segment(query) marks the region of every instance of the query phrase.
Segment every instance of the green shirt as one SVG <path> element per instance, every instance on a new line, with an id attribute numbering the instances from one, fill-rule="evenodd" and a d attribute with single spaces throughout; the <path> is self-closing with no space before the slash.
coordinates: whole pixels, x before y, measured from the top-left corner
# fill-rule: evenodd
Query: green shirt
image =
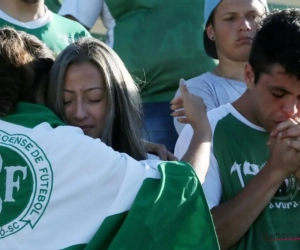
<path id="1" fill-rule="evenodd" d="M 243 117 L 229 104 L 210 112 L 210 116 L 213 130 L 212 151 L 214 157 L 217 163 L 210 166 L 219 169 L 219 179 L 221 183 L 221 199 L 220 203 L 230 200 L 237 195 L 264 166 L 269 158 L 269 150 L 266 144 L 269 137 L 269 134 L 259 127 L 249 122 Z M 253 249 L 258 250 L 273 249 L 271 250 L 283 249 L 296 250 L 300 249 L 300 216 L 300 194 L 298 184 L 295 177 L 291 176 L 285 180 L 274 196 L 246 233 L 241 239 L 232 249 L 241 250 Z M 219 180 L 211 177 L 205 180 L 204 190 L 213 189 L 213 183 Z M 207 176 L 212 176 L 211 168 Z M 211 197 L 207 194 L 208 203 Z M 211 207 L 218 204 L 209 204 Z"/>
<path id="2" fill-rule="evenodd" d="M 114 43 L 113 48 L 120 56 L 129 70 L 131 74 L 140 79 L 139 84 L 143 101 L 148 102 L 152 102 L 169 101 L 173 98 L 178 87 L 180 78 L 190 79 L 212 69 L 215 64 L 213 60 L 206 55 L 203 46 L 203 39 L 204 21 L 203 17 L 204 7 L 204 0 L 146 0 L 138 0 L 134 1 L 122 0 L 117 1 L 111 0 L 106 0 L 109 10 L 116 21 L 116 25 L 114 29 Z"/>
<path id="3" fill-rule="evenodd" d="M 52 50 L 57 54 L 61 51 L 67 46 L 71 43 L 78 39 L 82 37 L 90 36 L 89 32 L 80 24 L 60 16 L 51 12 L 48 9 L 45 15 L 41 20 L 26 23 L 22 23 L 15 19 L 5 14 L 4 12 L 0 11 L 0 27 L 4 27 L 7 26 L 12 27 L 18 30 L 24 31 L 37 37 L 42 41 Z"/>

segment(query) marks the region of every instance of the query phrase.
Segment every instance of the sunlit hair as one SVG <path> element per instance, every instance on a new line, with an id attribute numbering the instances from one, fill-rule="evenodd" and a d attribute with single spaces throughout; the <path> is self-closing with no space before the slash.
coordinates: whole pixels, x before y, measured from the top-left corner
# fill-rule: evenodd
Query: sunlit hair
<path id="1" fill-rule="evenodd" d="M 102 73 L 105 80 L 106 88 L 106 96 L 108 107 L 107 115 L 104 129 L 101 140 L 116 151 L 124 152 L 136 159 L 140 160 L 146 158 L 144 144 L 141 140 L 142 136 L 142 121 L 141 102 L 138 89 L 129 73 L 121 60 L 114 51 L 102 42 L 94 38 L 83 38 L 65 48 L 57 58 L 50 73 L 50 82 L 47 95 L 48 99 L 47 106 L 51 109 L 64 121 L 68 123 L 64 112 L 63 93 L 66 73 L 70 65 L 90 62 L 97 66 Z"/>
<path id="2" fill-rule="evenodd" d="M 49 48 L 45 46 L 42 42 L 35 37 L 27 34 L 23 32 L 17 31 L 11 28 L 2 28 L 0 31 L 0 115 L 3 116 L 8 115 L 15 107 L 18 102 L 28 102 L 35 103 L 37 99 L 37 92 L 42 90 L 46 82 L 50 69 L 53 63 L 54 59 L 53 55 Z M 44 97 L 46 93 L 40 93 Z"/>

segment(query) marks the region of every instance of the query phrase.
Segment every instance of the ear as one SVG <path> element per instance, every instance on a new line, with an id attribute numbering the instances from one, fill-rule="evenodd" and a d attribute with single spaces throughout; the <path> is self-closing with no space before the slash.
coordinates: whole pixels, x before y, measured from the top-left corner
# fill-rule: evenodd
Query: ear
<path id="1" fill-rule="evenodd" d="M 215 41 L 215 34 L 212 24 L 209 24 L 206 28 L 206 32 L 209 39 L 213 41 Z"/>
<path id="2" fill-rule="evenodd" d="M 255 77 L 252 67 L 248 62 L 245 66 L 244 74 L 245 82 L 247 86 L 248 89 L 252 89 L 254 87 L 255 83 Z"/>

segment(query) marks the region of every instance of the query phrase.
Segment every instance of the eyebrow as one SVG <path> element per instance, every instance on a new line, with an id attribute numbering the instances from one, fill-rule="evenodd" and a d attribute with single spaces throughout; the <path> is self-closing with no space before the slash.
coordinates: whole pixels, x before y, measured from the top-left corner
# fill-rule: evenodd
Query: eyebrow
<path id="1" fill-rule="evenodd" d="M 282 87 L 276 86 L 270 86 L 270 89 L 273 90 L 280 91 L 286 94 L 291 94 L 289 91 Z"/>
<path id="2" fill-rule="evenodd" d="M 104 89 L 100 87 L 93 87 L 91 88 L 90 88 L 83 90 L 84 93 L 94 90 L 98 89 L 104 91 Z M 74 93 L 75 91 L 70 90 L 66 89 L 63 89 L 64 92 Z"/>

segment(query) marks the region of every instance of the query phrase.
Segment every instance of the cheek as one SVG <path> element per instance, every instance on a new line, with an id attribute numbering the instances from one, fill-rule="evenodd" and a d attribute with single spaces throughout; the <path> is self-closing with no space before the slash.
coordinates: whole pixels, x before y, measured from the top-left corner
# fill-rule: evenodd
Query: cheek
<path id="1" fill-rule="evenodd" d="M 73 114 L 73 110 L 71 106 L 64 106 L 64 114 L 67 121 L 70 122 L 72 120 Z"/>
<path id="2" fill-rule="evenodd" d="M 93 115 L 94 119 L 98 122 L 96 123 L 99 124 L 102 128 L 104 121 L 105 123 L 107 112 L 107 105 L 105 101 L 103 99 L 99 104 L 94 107 L 93 108 Z"/>

